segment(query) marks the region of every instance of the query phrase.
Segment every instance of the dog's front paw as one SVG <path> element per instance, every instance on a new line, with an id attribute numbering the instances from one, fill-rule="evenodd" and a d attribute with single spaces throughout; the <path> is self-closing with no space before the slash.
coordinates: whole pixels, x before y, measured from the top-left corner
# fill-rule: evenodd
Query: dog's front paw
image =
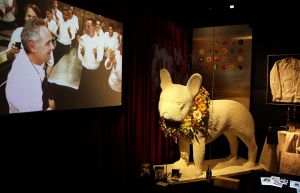
<path id="1" fill-rule="evenodd" d="M 179 160 L 173 163 L 173 168 L 183 168 L 188 166 L 188 164 L 184 159 L 180 158 Z"/>
<path id="2" fill-rule="evenodd" d="M 195 169 L 195 177 L 200 177 L 201 176 L 203 172 L 202 169 L 196 168 Z"/>
<path id="3" fill-rule="evenodd" d="M 251 161 L 248 161 L 242 165 L 249 168 L 251 168 L 255 166 L 255 163 Z"/>
<path id="4" fill-rule="evenodd" d="M 226 157 L 226 161 L 230 163 L 231 162 L 233 162 L 237 161 L 238 157 L 237 156 L 229 155 L 230 156 Z"/>

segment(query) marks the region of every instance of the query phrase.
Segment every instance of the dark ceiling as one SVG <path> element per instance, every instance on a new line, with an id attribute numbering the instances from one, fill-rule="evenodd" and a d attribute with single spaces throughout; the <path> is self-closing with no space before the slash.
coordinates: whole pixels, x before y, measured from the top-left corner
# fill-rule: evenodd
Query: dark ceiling
<path id="1" fill-rule="evenodd" d="M 228 21 L 233 19 L 241 21 L 244 20 L 249 20 L 251 13 L 253 0 L 197 0 L 199 1 L 191 0 L 181 0 L 177 1 L 159 0 L 152 0 L 132 1 L 134 2 L 112 0 L 106 1 L 101 1 L 97 0 L 87 3 L 83 0 L 62 0 L 72 4 L 75 2 L 81 6 L 79 7 L 83 7 L 96 10 L 104 10 L 104 11 L 108 9 L 121 15 L 128 14 L 134 14 L 140 11 L 149 11 L 159 15 L 163 17 L 185 25 L 196 24 L 198 23 L 205 24 L 209 21 L 210 24 L 213 20 L 220 21 Z M 235 4 L 235 9 L 229 9 L 230 4 Z"/>
<path id="2" fill-rule="evenodd" d="M 251 21 L 251 14 L 252 6 L 248 0 L 214 0 L 198 2 L 197 1 L 183 0 L 184 3 L 177 5 L 173 7 L 165 5 L 161 7 L 156 9 L 159 12 L 165 17 L 178 22 L 182 24 L 191 26 L 200 25 L 211 25 L 231 23 L 243 23 Z M 230 9 L 229 7 L 232 3 L 235 7 L 234 9 Z"/>
<path id="3" fill-rule="evenodd" d="M 222 25 L 248 23 L 267 23 L 271 22 L 275 23 L 280 21 L 287 22 L 292 22 L 293 19 L 298 22 L 296 18 L 300 18 L 298 15 L 298 6 L 294 5 L 298 1 L 286 0 L 279 2 L 263 0 L 184 0 L 178 1 L 156 0 L 132 1 L 134 2 L 112 0 L 104 1 L 97 0 L 86 3 L 88 1 L 80 0 L 62 0 L 72 4 L 76 3 L 79 7 L 84 8 L 96 13 L 100 11 L 105 15 L 120 18 L 127 16 L 139 17 L 139 13 L 142 11 L 148 11 L 188 27 Z M 235 8 L 230 10 L 229 6 L 230 4 L 234 4 Z"/>

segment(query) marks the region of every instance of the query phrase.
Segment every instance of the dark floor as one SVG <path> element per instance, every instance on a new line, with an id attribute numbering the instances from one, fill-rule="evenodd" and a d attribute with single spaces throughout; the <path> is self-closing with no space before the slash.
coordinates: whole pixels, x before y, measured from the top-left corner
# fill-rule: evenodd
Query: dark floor
<path id="1" fill-rule="evenodd" d="M 238 190 L 229 189 L 213 186 L 213 180 L 210 182 L 205 181 L 188 183 L 183 184 L 169 185 L 165 187 L 154 184 L 156 183 L 151 179 L 141 179 L 137 181 L 135 188 L 135 192 L 156 193 L 197 193 L 201 192 L 210 193 L 220 193 L 218 192 L 227 193 L 297 193 L 296 189 L 289 188 L 289 184 L 285 185 L 281 188 L 276 187 L 272 186 L 262 186 L 260 181 L 260 177 L 265 177 L 278 176 L 285 179 L 289 180 L 293 180 L 300 181 L 300 177 L 291 175 L 270 173 L 263 170 L 259 171 L 254 171 L 249 172 L 251 173 L 234 176 L 230 178 L 240 179 L 239 188 Z"/>

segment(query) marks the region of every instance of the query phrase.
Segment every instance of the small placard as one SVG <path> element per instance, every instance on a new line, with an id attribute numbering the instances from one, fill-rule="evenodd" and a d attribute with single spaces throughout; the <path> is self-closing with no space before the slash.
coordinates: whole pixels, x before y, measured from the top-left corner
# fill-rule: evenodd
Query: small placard
<path id="1" fill-rule="evenodd" d="M 171 180 L 176 181 L 178 181 L 180 177 L 179 169 L 172 169 L 172 171 Z"/>
<path id="2" fill-rule="evenodd" d="M 298 181 L 290 180 L 290 188 L 300 189 L 300 182 Z"/>
<path id="3" fill-rule="evenodd" d="M 154 167 L 155 175 L 155 180 L 164 180 L 165 179 L 164 170 L 164 166 L 156 166 Z"/>

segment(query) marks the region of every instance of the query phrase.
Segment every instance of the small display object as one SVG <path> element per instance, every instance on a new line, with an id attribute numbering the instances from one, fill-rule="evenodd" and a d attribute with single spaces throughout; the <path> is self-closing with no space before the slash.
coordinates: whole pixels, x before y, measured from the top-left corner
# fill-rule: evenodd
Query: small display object
<path id="1" fill-rule="evenodd" d="M 149 163 L 142 163 L 141 165 L 141 169 L 140 176 L 143 177 L 150 177 L 151 175 L 151 164 Z"/>
<path id="2" fill-rule="evenodd" d="M 156 181 L 163 180 L 165 179 L 164 170 L 164 166 L 155 166 L 154 170 L 155 172 L 155 179 Z"/>
<path id="3" fill-rule="evenodd" d="M 180 177 L 179 169 L 172 169 L 172 171 L 171 180 L 176 181 L 178 181 Z"/>

